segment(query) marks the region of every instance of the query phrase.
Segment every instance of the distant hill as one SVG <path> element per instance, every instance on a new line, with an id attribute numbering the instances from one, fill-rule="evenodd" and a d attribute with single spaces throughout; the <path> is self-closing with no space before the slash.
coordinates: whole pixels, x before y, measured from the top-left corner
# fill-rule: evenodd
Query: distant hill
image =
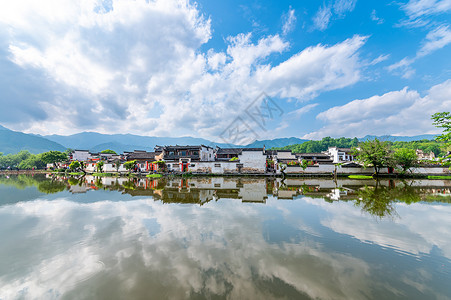
<path id="1" fill-rule="evenodd" d="M 261 148 L 264 146 L 268 149 L 274 147 L 283 147 L 288 145 L 299 144 L 308 141 L 294 137 L 286 138 L 280 138 L 272 140 L 268 140 L 256 141 L 250 144 L 244 146 L 213 142 L 202 138 L 184 137 L 153 137 L 128 134 L 103 134 L 92 132 L 84 132 L 68 136 L 56 135 L 43 136 L 48 139 L 73 149 L 89 150 L 93 152 L 98 152 L 106 149 L 110 149 L 120 153 L 126 151 L 141 150 L 152 151 L 156 145 L 191 145 L 202 144 L 213 147 L 217 146 L 225 148 L 232 147 Z"/>
<path id="2" fill-rule="evenodd" d="M 304 139 L 301 139 L 293 137 L 289 137 L 291 138 L 279 138 L 271 140 L 264 140 L 260 141 L 258 140 L 252 143 L 245 146 L 247 148 L 261 148 L 264 146 L 268 149 L 275 147 L 283 147 L 296 144 L 301 144 L 309 140 Z"/>
<path id="3" fill-rule="evenodd" d="M 391 142 L 398 141 L 407 141 L 405 142 L 424 140 L 434 140 L 437 135 L 431 134 L 424 134 L 426 135 L 408 136 L 394 136 L 388 135 L 380 136 L 368 135 L 362 138 L 359 138 L 360 141 L 371 140 L 378 138 L 379 140 L 386 141 L 393 141 Z"/>
<path id="4" fill-rule="evenodd" d="M 258 140 L 250 144 L 243 146 L 212 142 L 203 138 L 183 137 L 154 137 L 129 134 L 104 134 L 93 132 L 84 132 L 67 136 L 59 135 L 51 135 L 43 136 L 23 133 L 10 130 L 0 125 L 0 151 L 5 154 L 12 153 L 16 153 L 22 150 L 27 150 L 33 153 L 39 153 L 54 150 L 63 151 L 67 148 L 89 150 L 92 152 L 99 152 L 106 149 L 111 149 L 119 153 L 126 151 L 141 150 L 152 151 L 156 145 L 191 145 L 202 144 L 213 147 L 217 146 L 225 148 L 232 147 L 261 148 L 264 146 L 268 149 L 273 148 L 277 148 L 290 147 L 308 142 L 304 148 L 310 144 L 309 140 L 294 137 L 286 138 L 280 138 L 269 140 Z M 426 139 L 432 141 L 436 135 L 420 135 L 416 136 L 377 136 L 380 140 L 393 141 L 410 141 Z M 359 139 L 359 141 L 373 139 L 377 137 L 369 135 Z"/>
<path id="5" fill-rule="evenodd" d="M 4 154 L 16 153 L 22 150 L 27 150 L 30 152 L 35 154 L 45 152 L 52 150 L 63 151 L 67 149 L 57 142 L 51 141 L 45 138 L 30 134 L 27 134 L 10 130 L 0 125 L 0 151 Z"/>
<path id="6" fill-rule="evenodd" d="M 155 137 L 126 134 L 103 134 L 92 132 L 84 132 L 67 136 L 57 135 L 43 136 L 48 139 L 61 144 L 69 148 L 75 149 L 88 150 L 95 152 L 101 151 L 106 149 L 110 149 L 120 153 L 125 151 L 142 150 L 152 151 L 156 145 L 192 145 L 203 144 L 209 146 L 229 147 L 229 145 L 221 143 L 215 143 L 202 138 L 184 137 Z"/>

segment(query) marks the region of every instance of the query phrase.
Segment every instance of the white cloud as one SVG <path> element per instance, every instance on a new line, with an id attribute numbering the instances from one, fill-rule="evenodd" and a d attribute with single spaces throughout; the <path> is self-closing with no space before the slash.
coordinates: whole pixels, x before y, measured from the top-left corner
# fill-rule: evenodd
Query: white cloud
<path id="1" fill-rule="evenodd" d="M 311 103 L 313 104 L 309 104 L 302 107 L 289 113 L 294 115 L 298 118 L 302 115 L 307 113 L 311 111 L 311 110 L 317 106 L 318 106 L 318 103 Z"/>
<path id="2" fill-rule="evenodd" d="M 438 14 L 447 12 L 451 10 L 451 0 L 410 0 L 409 2 L 402 6 L 402 8 L 410 18 L 417 18 L 422 16 L 429 15 Z"/>
<path id="3" fill-rule="evenodd" d="M 387 54 L 385 55 L 381 55 L 374 59 L 368 64 L 370 65 L 375 65 L 387 60 L 390 56 L 391 55 Z"/>
<path id="4" fill-rule="evenodd" d="M 426 40 L 424 44 L 417 53 L 417 58 L 422 57 L 429 54 L 434 51 L 435 51 L 444 47 L 451 43 L 451 31 L 448 25 L 442 25 L 429 32 L 426 36 Z"/>
<path id="5" fill-rule="evenodd" d="M 313 19 L 314 24 L 315 28 L 321 31 L 324 31 L 328 27 L 332 14 L 331 6 L 328 6 L 324 5 L 320 7 L 315 16 Z"/>
<path id="6" fill-rule="evenodd" d="M 446 46 L 451 43 L 451 31 L 448 25 L 442 25 L 432 30 L 427 34 L 424 42 L 422 47 L 418 50 L 415 57 L 411 58 L 405 57 L 400 61 L 389 66 L 386 68 L 391 72 L 398 72 L 404 78 L 409 78 L 416 72 L 411 66 L 415 61 L 429 54 Z"/>
<path id="7" fill-rule="evenodd" d="M 282 34 L 285 35 L 292 31 L 294 29 L 296 22 L 295 10 L 290 7 L 290 8 L 287 14 L 285 15 L 284 16 L 284 23 L 282 29 Z"/>
<path id="8" fill-rule="evenodd" d="M 342 106 L 333 107 L 319 114 L 317 118 L 325 122 L 325 126 L 319 130 L 305 136 L 303 138 L 319 138 L 327 136 L 335 136 L 361 137 L 368 134 L 375 135 L 415 135 L 427 133 L 434 133 L 441 132 L 432 125 L 431 114 L 442 111 L 447 111 L 451 105 L 451 79 L 429 89 L 427 95 L 423 97 L 416 91 L 409 90 L 405 88 L 399 91 L 395 91 L 361 100 L 354 100 Z"/>
<path id="9" fill-rule="evenodd" d="M 323 31 L 327 29 L 332 19 L 337 19 L 344 18 L 348 12 L 352 12 L 354 10 L 357 0 L 337 0 L 331 1 L 326 5 L 326 3 L 319 7 L 319 8 L 313 19 L 314 24 L 314 28 Z"/>
<path id="10" fill-rule="evenodd" d="M 357 0 L 336 0 L 333 7 L 336 14 L 340 16 L 344 16 L 347 12 L 351 12 L 354 10 Z"/>
<path id="11" fill-rule="evenodd" d="M 211 37 L 210 21 L 199 12 L 196 6 L 184 1 L 113 1 L 112 6 L 98 7 L 96 2 L 57 1 L 53 11 L 47 8 L 54 2 L 22 1 L 6 6 L 0 13 L 0 24 L 9 28 L 0 38 L 10 60 L 8 65 L 20 80 L 15 81 L 14 91 L 23 86 L 23 93 L 18 97 L 6 83 L 0 81 L 16 99 L 15 103 L 4 97 L 6 111 L 14 111 L 14 104 L 21 105 L 18 111 L 24 112 L 23 103 L 27 102 L 28 118 L 11 118 L 8 127 L 39 133 L 73 133 L 83 130 L 93 130 L 106 133 L 123 132 L 152 135 L 168 135 L 172 136 L 195 135 L 213 139 L 256 97 L 264 90 L 271 96 L 276 95 L 298 99 L 309 99 L 322 92 L 348 86 L 360 80 L 359 50 L 365 42 L 365 37 L 357 36 L 334 45 L 317 45 L 298 52 L 276 66 L 269 65 L 269 58 L 290 50 L 290 44 L 280 35 L 264 36 L 255 42 L 251 34 L 242 33 L 226 39 L 227 51 L 208 50 L 204 54 L 200 49 Z M 28 89 L 31 80 L 27 77 L 39 78 L 38 92 Z M 286 24 L 294 23 L 294 10 L 290 10 Z M 37 94 L 47 96 L 37 98 Z M 39 110 L 40 114 L 30 112 Z"/>
<path id="12" fill-rule="evenodd" d="M 384 19 L 378 17 L 376 13 L 376 11 L 377 10 L 373 9 L 370 16 L 372 21 L 378 22 L 376 23 L 378 24 L 382 24 L 384 23 Z"/>

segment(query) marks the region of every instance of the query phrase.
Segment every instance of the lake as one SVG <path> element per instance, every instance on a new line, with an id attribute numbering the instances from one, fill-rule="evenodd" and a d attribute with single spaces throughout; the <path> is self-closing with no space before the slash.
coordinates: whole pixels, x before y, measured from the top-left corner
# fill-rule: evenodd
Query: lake
<path id="1" fill-rule="evenodd" d="M 0 299 L 349 299 L 451 299 L 451 180 L 367 180 L 300 178 L 257 178 L 205 177 L 158 179 L 97 178 L 89 176 L 78 179 L 40 175 L 0 176 Z"/>

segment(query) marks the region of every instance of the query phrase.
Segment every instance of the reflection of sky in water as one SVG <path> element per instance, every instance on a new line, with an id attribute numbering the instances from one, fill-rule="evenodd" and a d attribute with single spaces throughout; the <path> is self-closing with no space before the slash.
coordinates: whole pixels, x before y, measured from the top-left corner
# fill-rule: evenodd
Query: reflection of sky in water
<path id="1" fill-rule="evenodd" d="M 297 299 L 310 298 L 335 299 L 386 299 L 390 298 L 423 299 L 451 296 L 450 286 L 451 248 L 449 236 L 451 225 L 451 206 L 430 204 L 396 204 L 399 218 L 379 220 L 364 214 L 350 202 L 328 203 L 320 199 L 300 197 L 292 201 L 283 201 L 270 197 L 265 205 L 248 203 L 235 199 L 213 201 L 202 205 L 164 204 L 147 197 L 133 197 L 116 192 L 97 191 L 74 195 L 65 192 L 41 197 L 34 201 L 22 202 L 0 206 L 0 299 L 30 298 L 47 299 L 64 297 L 71 298 L 207 298 L 216 296 L 244 299 L 266 299 L 285 297 Z"/>

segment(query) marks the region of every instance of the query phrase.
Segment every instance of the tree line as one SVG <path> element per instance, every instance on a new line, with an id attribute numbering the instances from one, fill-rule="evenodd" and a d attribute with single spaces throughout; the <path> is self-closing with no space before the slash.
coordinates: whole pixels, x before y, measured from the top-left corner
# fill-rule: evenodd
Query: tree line
<path id="1" fill-rule="evenodd" d="M 64 152 L 56 151 L 50 151 L 38 154 L 33 154 L 26 150 L 23 150 L 15 154 L 10 154 L 4 155 L 0 151 L 0 169 L 19 169 L 23 170 L 40 169 L 45 169 L 47 164 L 53 164 L 55 165 L 59 163 L 66 162 L 73 151 L 72 149 L 68 149 Z M 107 149 L 100 152 L 101 153 L 116 154 L 116 152 L 109 149 Z M 81 166 L 79 162 L 78 165 L 72 165 L 76 168 Z"/>
<path id="2" fill-rule="evenodd" d="M 326 137 L 318 141 L 308 141 L 301 144 L 289 145 L 290 146 L 271 148 L 275 150 L 290 150 L 294 153 L 319 153 L 328 150 L 329 147 L 350 148 L 357 147 L 362 142 L 355 138 L 344 138 L 346 137 L 336 138 Z M 437 156 L 442 156 L 446 154 L 446 144 L 441 141 L 428 140 L 425 139 L 417 141 L 385 141 L 392 149 L 412 149 L 414 150 L 419 149 L 426 153 L 433 152 Z"/>
<path id="3" fill-rule="evenodd" d="M 56 151 L 50 151 L 38 154 L 33 154 L 28 151 L 24 150 L 14 154 L 3 155 L 3 153 L 0 153 L 0 169 L 44 169 L 48 163 L 53 163 L 53 164 L 66 161 L 71 150 L 68 150 L 64 152 Z"/>

